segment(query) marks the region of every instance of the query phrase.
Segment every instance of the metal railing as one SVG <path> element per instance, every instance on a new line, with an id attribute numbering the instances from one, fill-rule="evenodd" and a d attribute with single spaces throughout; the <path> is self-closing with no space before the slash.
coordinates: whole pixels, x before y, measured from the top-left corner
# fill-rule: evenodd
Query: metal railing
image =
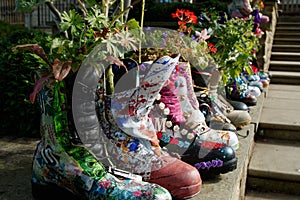
<path id="1" fill-rule="evenodd" d="M 25 16 L 25 14 L 21 12 L 16 12 L 15 9 L 15 0 L 0 0 L 0 20 L 4 21 L 11 24 L 24 24 L 25 26 L 25 20 L 27 24 L 28 18 L 26 21 Z M 45 27 L 49 26 L 49 24 L 53 22 L 54 18 L 49 9 L 46 5 L 40 5 L 31 13 L 30 14 L 30 26 L 34 28 Z M 59 0 L 54 2 L 55 7 L 60 11 L 64 11 L 68 10 L 72 7 L 70 6 L 74 6 L 77 4 L 77 0 L 69 0 L 59 1 Z"/>
<path id="2" fill-rule="evenodd" d="M 42 5 L 38 7 L 36 11 L 32 13 L 32 26 L 35 27 L 45 27 L 49 26 L 49 24 L 53 23 L 55 18 L 54 17 L 49 8 L 45 5 Z M 66 0 L 62 1 L 58 1 L 54 2 L 55 7 L 61 12 L 64 11 L 66 11 L 76 6 L 77 2 L 77 0 Z"/>
<path id="3" fill-rule="evenodd" d="M 18 12 L 15 11 L 15 0 L 0 0 L 0 20 L 4 21 L 11 24 L 24 24 L 25 17 L 24 13 Z"/>
<path id="4" fill-rule="evenodd" d="M 283 14 L 300 14 L 300 0 L 281 0 L 280 3 L 281 9 Z"/>

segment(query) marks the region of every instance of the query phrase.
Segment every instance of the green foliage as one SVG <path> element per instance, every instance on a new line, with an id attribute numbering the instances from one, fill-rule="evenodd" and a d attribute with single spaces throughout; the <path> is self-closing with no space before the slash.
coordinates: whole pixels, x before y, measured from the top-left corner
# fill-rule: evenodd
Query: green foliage
<path id="1" fill-rule="evenodd" d="M 208 63 L 211 58 L 209 54 L 208 55 L 208 50 L 207 45 L 205 41 L 199 41 L 196 39 L 192 40 L 190 36 L 185 36 L 182 32 L 178 32 L 174 30 L 156 30 L 154 31 L 145 31 L 145 39 L 147 46 L 153 47 L 159 54 L 161 51 L 161 49 L 167 49 L 169 53 L 181 54 L 182 57 L 190 62 L 195 68 L 203 69 L 207 67 Z"/>
<path id="2" fill-rule="evenodd" d="M 37 43 L 46 48 L 47 50 L 46 43 L 47 34 L 40 32 L 25 30 L 19 30 L 21 31 L 16 31 L 3 38 L 0 42 L 1 53 L 0 54 L 0 86 L 1 94 L 0 98 L 1 104 L 1 121 L 0 134 L 14 135 L 19 136 L 39 136 L 39 109 L 37 104 L 31 104 L 29 100 L 29 96 L 32 91 L 35 82 L 34 77 L 34 72 L 42 66 L 35 56 L 22 52 L 16 51 L 12 51 L 11 48 L 18 44 L 31 43 Z"/>
<path id="3" fill-rule="evenodd" d="M 11 25 L 5 22 L 0 20 L 0 38 L 4 38 L 5 37 L 14 31 L 19 30 L 25 29 L 24 28 L 24 26 L 20 24 Z"/>
<path id="4" fill-rule="evenodd" d="M 16 0 L 16 11 L 27 12 L 31 12 L 35 9 L 34 8 L 44 3 L 47 0 Z"/>
<path id="5" fill-rule="evenodd" d="M 76 71 L 86 56 L 90 54 L 93 49 L 99 44 L 102 43 L 100 46 L 104 49 L 98 49 L 97 56 L 100 60 L 105 59 L 109 56 L 117 58 L 123 55 L 124 50 L 136 50 L 137 39 L 136 39 L 139 27 L 137 22 L 133 19 L 123 24 L 117 19 L 112 20 L 103 14 L 99 6 L 96 5 L 90 8 L 85 8 L 85 15 L 82 15 L 75 10 L 71 10 L 68 12 L 63 12 L 62 17 L 63 21 L 60 25 L 62 30 L 67 32 L 69 36 L 68 38 L 62 37 L 57 37 L 52 41 L 51 48 L 51 53 L 48 57 L 50 61 L 56 59 L 65 61 L 69 60 L 72 61 L 72 71 Z M 126 30 L 130 30 L 130 32 Z"/>
<path id="6" fill-rule="evenodd" d="M 61 25 L 62 30 L 68 32 L 69 38 L 60 36 L 54 37 L 49 37 L 46 33 L 26 30 L 10 33 L 13 27 L 4 23 L 0 25 L 5 28 L 1 29 L 1 36 L 5 36 L 0 42 L 1 53 L 0 54 L 0 78 L 1 98 L 0 96 L 2 110 L 1 117 L 1 130 L 0 134 L 7 134 L 21 136 L 39 136 L 39 126 L 40 110 L 37 104 L 30 104 L 29 96 L 32 92 L 35 84 L 34 75 L 37 70 L 46 69 L 47 73 L 51 73 L 52 69 L 41 57 L 26 51 L 12 51 L 12 48 L 18 45 L 33 44 L 38 44 L 46 53 L 50 64 L 56 59 L 63 61 L 72 61 L 72 70 L 76 71 L 88 53 L 98 44 L 102 42 L 107 48 L 99 52 L 103 58 L 108 52 L 117 57 L 121 56 L 121 48 L 127 48 L 136 50 L 135 45 L 136 41 L 133 36 L 126 31 L 125 26 L 132 30 L 138 30 L 138 23 L 132 19 L 128 24 L 120 24 L 118 20 L 111 21 L 101 13 L 97 7 L 86 10 L 84 17 L 75 10 L 71 10 L 62 14 L 63 22 Z M 21 3 L 26 1 L 18 1 Z"/>
<path id="7" fill-rule="evenodd" d="M 235 78 L 239 76 L 241 72 L 246 71 L 251 74 L 252 72 L 250 62 L 257 57 L 255 53 L 260 47 L 259 41 L 261 37 L 253 32 L 254 28 L 253 16 L 244 19 L 236 18 L 228 19 L 227 14 L 220 15 L 220 12 L 210 8 L 209 12 L 202 13 L 200 16 L 200 19 L 198 23 L 198 29 L 207 28 L 209 33 L 211 37 L 206 41 L 212 44 L 216 47 L 217 51 L 215 52 L 211 52 L 211 55 L 218 66 L 220 68 L 223 70 L 223 82 L 225 83 L 231 78 Z"/>

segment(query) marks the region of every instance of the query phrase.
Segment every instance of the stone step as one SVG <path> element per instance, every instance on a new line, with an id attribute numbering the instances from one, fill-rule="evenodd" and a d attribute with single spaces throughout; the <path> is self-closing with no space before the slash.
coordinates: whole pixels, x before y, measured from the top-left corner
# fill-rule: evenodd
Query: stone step
<path id="1" fill-rule="evenodd" d="M 247 190 L 246 192 L 245 199 L 243 200 L 299 200 L 300 198 L 300 196 L 296 195 L 291 195 L 282 193 L 274 192 L 263 192 L 252 190 Z"/>
<path id="2" fill-rule="evenodd" d="M 298 15 L 294 16 L 289 16 L 285 15 L 287 16 L 282 16 L 278 17 L 277 22 L 277 23 L 284 22 L 300 22 L 300 16 L 299 15 L 297 16 Z"/>
<path id="3" fill-rule="evenodd" d="M 232 200 L 238 200 L 243 199 L 246 190 L 247 168 L 252 153 L 254 142 L 254 135 L 256 131 L 256 124 L 255 120 L 252 123 L 244 127 L 238 131 L 239 142 L 240 146 L 236 153 L 238 160 L 237 169 L 229 173 L 223 174 L 219 176 L 209 179 L 204 179 L 203 182 L 202 188 L 199 194 L 189 200 L 205 200 L 209 199 L 213 200 L 217 199 Z M 252 119 L 258 119 L 260 118 L 261 111 L 264 99 L 264 95 L 260 95 L 258 99 L 257 105 L 250 108 L 250 115 Z"/>
<path id="4" fill-rule="evenodd" d="M 299 61 L 300 63 L 300 52 L 272 52 L 271 55 L 271 60 L 274 61 Z"/>
<path id="5" fill-rule="evenodd" d="M 261 116 L 260 123 L 259 125 L 260 129 L 272 129 L 291 130 L 298 131 L 298 136 L 300 133 L 300 110 L 296 108 L 299 104 L 299 100 L 294 101 L 282 100 L 280 101 L 276 101 L 277 104 L 278 102 L 278 106 L 274 108 L 268 107 L 264 107 Z M 289 109 L 287 105 L 283 106 L 282 105 L 282 104 L 289 103 L 294 105 L 295 109 Z M 267 101 L 266 99 L 266 102 L 270 102 L 271 100 Z M 294 104 L 292 104 L 296 102 L 298 101 L 298 103 Z"/>
<path id="6" fill-rule="evenodd" d="M 300 45 L 275 45 L 275 43 L 272 47 L 272 51 L 275 52 L 300 52 Z"/>
<path id="7" fill-rule="evenodd" d="M 278 32 L 274 35 L 274 39 L 279 38 L 294 38 L 299 39 L 300 37 L 300 33 L 298 32 L 292 32 L 294 33 L 286 32 Z"/>
<path id="8" fill-rule="evenodd" d="M 280 46 L 280 44 L 285 45 L 300 45 L 300 39 L 294 38 L 274 38 L 273 43 L 275 45 L 279 44 Z"/>
<path id="9" fill-rule="evenodd" d="M 294 85 L 288 85 L 270 84 L 269 88 L 266 95 L 267 97 L 264 101 L 259 126 L 259 130 L 256 135 L 257 138 L 268 138 L 289 140 L 300 141 L 300 107 L 296 106 L 300 103 L 300 86 Z"/>
<path id="10" fill-rule="evenodd" d="M 280 33 L 296 33 L 300 31 L 300 27 L 296 26 L 282 26 L 284 27 L 278 26 L 280 27 L 276 27 L 276 29 L 275 34 Z"/>
<path id="11" fill-rule="evenodd" d="M 300 195 L 300 161 L 299 157 L 300 151 L 300 142 L 288 142 L 272 140 L 266 140 L 264 141 L 256 141 L 252 156 L 249 163 L 248 172 L 247 187 L 250 189 L 258 189 L 262 191 L 275 192 L 284 192 L 284 193 Z"/>
<path id="12" fill-rule="evenodd" d="M 299 86 L 283 84 L 282 85 L 276 84 L 270 84 L 268 88 L 268 92 L 267 96 L 270 97 L 275 97 L 282 98 L 281 92 L 280 94 L 279 92 L 287 91 L 288 92 L 300 92 L 300 88 Z M 300 97 L 295 97 L 296 99 L 300 98 Z M 287 97 L 285 98 L 289 98 L 291 97 Z M 294 96 L 296 95 L 291 95 Z"/>
<path id="13" fill-rule="evenodd" d="M 300 27 L 300 20 L 298 21 L 293 22 L 291 21 L 278 21 L 276 25 L 276 27 L 291 27 L 289 26 L 296 27 Z"/>
<path id="14" fill-rule="evenodd" d="M 271 79 L 271 83 L 276 84 L 291 84 L 300 85 L 300 74 L 299 72 L 295 72 L 277 71 L 269 71 L 270 74 L 272 78 Z"/>
<path id="15" fill-rule="evenodd" d="M 300 70 L 300 62 L 294 61 L 282 61 L 274 60 L 276 61 L 271 60 L 270 63 L 269 70 L 276 71 L 282 71 L 295 72 L 299 72 Z"/>

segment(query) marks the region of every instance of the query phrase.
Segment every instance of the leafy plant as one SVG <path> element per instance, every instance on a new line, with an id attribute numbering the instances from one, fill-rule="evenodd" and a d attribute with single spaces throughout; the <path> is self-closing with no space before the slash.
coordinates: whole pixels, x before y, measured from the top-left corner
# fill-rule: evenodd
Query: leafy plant
<path id="1" fill-rule="evenodd" d="M 34 55 L 17 51 L 13 51 L 10 49 L 16 45 L 27 43 L 37 43 L 47 49 L 46 45 L 48 36 L 46 33 L 37 31 L 31 31 L 24 29 L 25 30 L 16 31 L 9 34 L 0 41 L 0 46 L 1 50 L 0 57 L 0 84 L 1 96 L 0 98 L 2 110 L 1 117 L 0 134 L 20 136 L 39 136 L 39 109 L 37 104 L 31 104 L 29 100 L 29 95 L 32 91 L 35 82 L 34 77 L 34 73 L 37 69 L 41 69 L 42 65 Z"/>
<path id="2" fill-rule="evenodd" d="M 211 11 L 208 13 L 202 13 L 200 17 L 199 23 L 199 27 L 203 28 L 204 27 L 208 29 L 208 33 L 210 34 L 210 38 L 208 40 L 209 48 L 215 50 L 209 52 L 213 58 L 219 69 L 223 71 L 223 75 L 222 78 L 225 85 L 229 79 L 238 77 L 241 73 L 245 71 L 250 74 L 252 74 L 251 61 L 256 58 L 256 52 L 260 47 L 259 41 L 262 33 L 261 31 L 254 31 L 254 17 L 250 15 L 249 17 L 245 18 L 236 18 L 228 19 L 227 15 L 224 12 L 221 16 L 218 11 L 209 10 Z"/>
<path id="3" fill-rule="evenodd" d="M 120 65 L 124 65 L 119 59 L 126 51 L 137 50 L 136 44 L 138 40 L 136 38 L 139 28 L 134 20 L 130 20 L 130 24 L 122 23 L 118 20 L 120 15 L 120 14 L 114 18 L 112 20 L 101 13 L 101 9 L 99 5 L 85 7 L 85 5 L 81 4 L 82 10 L 78 10 L 73 9 L 68 12 L 63 12 L 61 16 L 63 21 L 60 24 L 60 29 L 65 32 L 65 37 L 56 37 L 50 40 L 47 46 L 50 46 L 50 52 L 46 53 L 42 47 L 36 44 L 28 44 L 18 45 L 13 49 L 31 51 L 48 70 L 48 75 L 38 81 L 33 93 L 31 95 L 30 100 L 34 102 L 36 94 L 40 89 L 40 87 L 45 80 L 45 77 L 49 78 L 53 77 L 58 81 L 60 81 L 76 72 L 83 60 L 93 52 L 93 56 L 96 56 L 98 60 L 105 60 L 111 63 L 116 63 Z M 128 30 L 132 30 L 133 34 Z M 94 51 L 95 48 L 98 51 Z"/>
<path id="4" fill-rule="evenodd" d="M 2 38 L 6 37 L 12 33 L 13 32 L 17 30 L 23 30 L 24 28 L 24 26 L 20 24 L 15 24 L 11 25 L 5 22 L 0 20 L 0 38 Z"/>
<path id="5" fill-rule="evenodd" d="M 98 59 L 106 59 L 112 62 L 119 62 L 118 58 L 128 49 L 132 50 L 136 50 L 136 45 L 139 26 L 135 20 L 131 20 L 126 23 L 122 23 L 119 19 L 122 12 L 113 18 L 108 17 L 106 13 L 101 12 L 101 3 L 94 2 L 95 5 L 86 6 L 79 0 L 82 9 L 71 10 L 60 15 L 61 20 L 60 27 L 65 34 L 51 37 L 44 33 L 32 31 L 17 32 L 2 40 L 0 44 L 3 50 L 0 55 L 1 79 L 1 90 L 2 91 L 1 100 L 4 107 L 2 116 L 6 118 L 1 120 L 7 122 L 1 124 L 1 133 L 15 133 L 19 135 L 34 136 L 39 135 L 39 110 L 36 104 L 29 104 L 35 100 L 35 94 L 38 90 L 37 84 L 33 94 L 31 93 L 35 83 L 39 83 L 39 80 L 34 80 L 34 75 L 37 70 L 42 70 L 46 73 L 48 78 L 52 76 L 59 81 L 76 71 L 82 62 L 86 57 L 98 44 L 102 43 L 103 49 L 99 49 Z M 113 1 L 106 0 L 107 5 Z M 26 3 L 25 1 L 20 0 L 19 3 Z M 36 4 L 43 3 L 35 1 Z M 92 4 L 92 1 L 86 2 Z M 30 4 L 29 6 L 34 6 L 34 4 Z"/>

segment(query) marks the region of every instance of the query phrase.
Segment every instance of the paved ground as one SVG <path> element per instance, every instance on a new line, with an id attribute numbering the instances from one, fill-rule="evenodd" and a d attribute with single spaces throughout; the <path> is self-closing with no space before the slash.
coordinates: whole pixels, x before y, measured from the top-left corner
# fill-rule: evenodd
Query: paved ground
<path id="1" fill-rule="evenodd" d="M 30 182 L 31 176 L 31 164 L 33 153 L 38 142 L 38 139 L 26 138 L 20 138 L 6 137 L 0 136 L 0 200 L 33 200 L 31 193 L 31 186 Z"/>

